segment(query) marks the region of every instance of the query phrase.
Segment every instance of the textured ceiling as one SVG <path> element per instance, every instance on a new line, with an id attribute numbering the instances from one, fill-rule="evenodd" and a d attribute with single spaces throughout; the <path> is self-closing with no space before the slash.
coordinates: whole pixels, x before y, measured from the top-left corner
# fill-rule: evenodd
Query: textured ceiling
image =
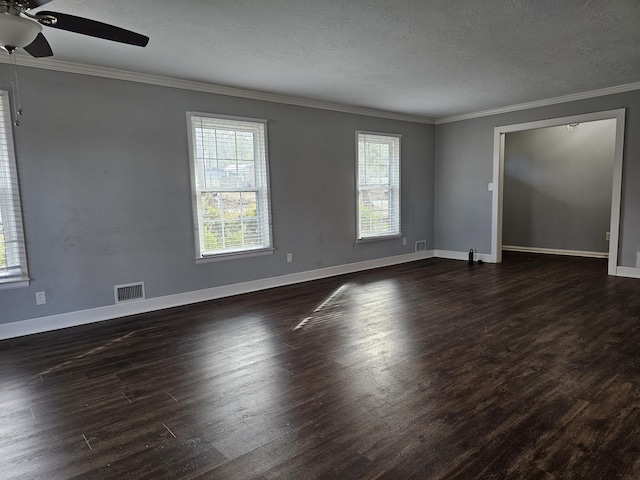
<path id="1" fill-rule="evenodd" d="M 151 38 L 148 48 L 127 46 L 48 28 L 44 31 L 54 51 L 54 59 L 171 77 L 434 118 L 445 117 L 616 86 L 640 81 L 640 0 L 388 0 L 203 0 L 181 1 L 153 0 L 54 0 L 42 8 L 91 18 L 143 33 Z"/>

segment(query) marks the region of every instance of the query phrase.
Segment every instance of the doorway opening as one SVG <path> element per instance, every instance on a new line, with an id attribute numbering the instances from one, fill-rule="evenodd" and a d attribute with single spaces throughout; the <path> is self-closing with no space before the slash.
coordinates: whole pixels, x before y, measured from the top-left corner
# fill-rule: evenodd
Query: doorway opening
<path id="1" fill-rule="evenodd" d="M 624 134 L 625 108 L 615 110 L 558 118 L 512 125 L 501 126 L 494 128 L 494 159 L 492 213 L 492 242 L 491 261 L 498 263 L 502 261 L 503 239 L 505 164 L 505 153 L 506 135 L 510 133 L 542 129 L 549 127 L 563 126 L 576 129 L 575 125 L 602 120 L 613 120 L 615 124 L 615 144 L 613 154 L 613 161 L 612 174 L 609 178 L 611 182 L 611 194 L 608 253 L 608 275 L 616 275 L 618 266 L 620 215 Z"/>

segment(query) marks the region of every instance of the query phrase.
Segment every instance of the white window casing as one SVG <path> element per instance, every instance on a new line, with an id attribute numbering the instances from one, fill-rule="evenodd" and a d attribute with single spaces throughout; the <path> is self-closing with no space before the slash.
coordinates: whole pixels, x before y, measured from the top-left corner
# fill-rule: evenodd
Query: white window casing
<path id="1" fill-rule="evenodd" d="M 400 135 L 357 131 L 356 136 L 357 228 L 357 241 L 365 241 L 397 237 L 401 236 L 400 196 Z"/>
<path id="2" fill-rule="evenodd" d="M 5 288 L 28 285 L 29 281 L 25 241 L 19 187 L 18 174 L 13 141 L 10 103 L 8 93 L 3 91 L 0 95 L 0 288 Z"/>
<path id="3" fill-rule="evenodd" d="M 252 119 L 187 112 L 188 122 L 192 194 L 197 261 L 216 260 L 243 255 L 267 254 L 273 252 L 271 224 L 266 120 Z"/>

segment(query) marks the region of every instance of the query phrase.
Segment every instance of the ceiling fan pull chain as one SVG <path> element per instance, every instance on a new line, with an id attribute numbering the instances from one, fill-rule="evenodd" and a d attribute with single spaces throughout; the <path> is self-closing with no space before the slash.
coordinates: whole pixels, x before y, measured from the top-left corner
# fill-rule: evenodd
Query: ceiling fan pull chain
<path id="1" fill-rule="evenodd" d="M 20 96 L 19 92 L 18 77 L 17 70 L 14 56 L 10 54 L 10 58 L 12 67 L 12 77 L 13 77 L 11 81 L 14 100 L 14 124 L 16 127 L 20 126 L 19 116 L 23 115 L 23 111 L 21 107 Z"/>

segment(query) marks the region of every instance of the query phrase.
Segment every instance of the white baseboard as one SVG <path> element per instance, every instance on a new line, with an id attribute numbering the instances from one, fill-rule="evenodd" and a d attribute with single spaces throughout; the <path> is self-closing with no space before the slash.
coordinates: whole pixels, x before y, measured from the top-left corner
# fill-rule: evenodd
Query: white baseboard
<path id="1" fill-rule="evenodd" d="M 616 276 L 632 278 L 640 278 L 640 268 L 634 267 L 628 267 L 618 266 L 616 269 Z"/>
<path id="2" fill-rule="evenodd" d="M 434 255 L 436 258 L 440 258 L 458 260 L 463 260 L 468 261 L 469 252 L 450 251 L 444 250 L 438 250 L 434 250 Z M 481 260 L 484 262 L 489 263 L 492 261 L 490 254 L 486 254 L 474 252 L 474 261 Z"/>
<path id="3" fill-rule="evenodd" d="M 345 274 L 415 261 L 434 257 L 434 250 L 428 250 L 408 254 L 342 265 L 234 284 L 153 298 L 132 302 L 111 305 L 90 309 L 36 318 L 4 324 L 0 324 L 0 340 L 50 331 L 144 313 L 252 292 Z"/>
<path id="4" fill-rule="evenodd" d="M 511 251 L 527 253 L 535 253 L 555 255 L 574 256 L 596 258 L 608 258 L 609 256 L 608 252 L 583 251 L 541 248 L 533 247 L 511 246 L 502 245 L 502 251 Z"/>

